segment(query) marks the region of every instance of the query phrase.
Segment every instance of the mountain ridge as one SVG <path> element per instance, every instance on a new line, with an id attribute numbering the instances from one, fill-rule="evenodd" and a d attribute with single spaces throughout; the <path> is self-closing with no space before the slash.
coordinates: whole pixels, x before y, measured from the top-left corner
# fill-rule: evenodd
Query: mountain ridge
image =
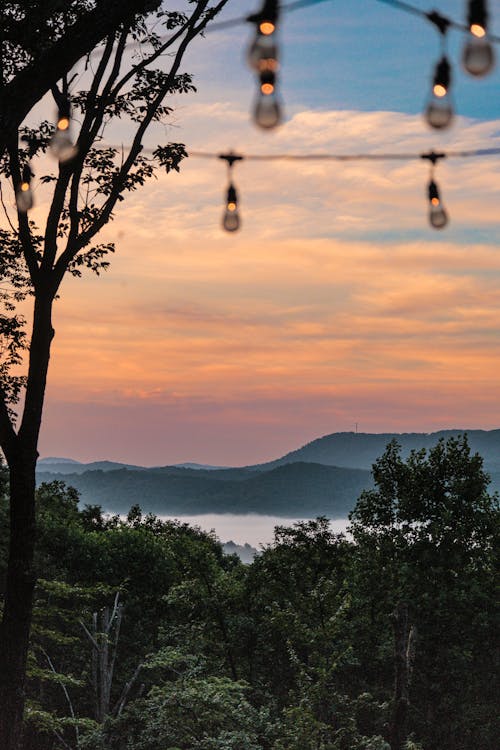
<path id="1" fill-rule="evenodd" d="M 471 450 L 483 456 L 485 469 L 492 477 L 491 490 L 500 490 L 500 430 L 461 430 L 456 429 L 424 433 L 358 433 L 354 432 L 332 433 L 316 439 L 270 462 L 240 467 L 215 467 L 191 463 L 149 468 L 103 460 L 86 464 L 66 460 L 62 463 L 40 462 L 37 471 L 38 482 L 62 478 L 81 492 L 81 503 L 100 504 L 106 511 L 126 513 L 131 505 L 139 503 L 144 511 L 160 514 L 192 515 L 206 513 L 256 513 L 286 517 L 292 515 L 304 517 L 327 515 L 333 518 L 345 518 L 353 507 L 361 491 L 372 486 L 371 465 L 384 451 L 387 443 L 394 439 L 401 445 L 403 456 L 407 456 L 411 450 L 432 447 L 441 439 L 467 434 Z"/>

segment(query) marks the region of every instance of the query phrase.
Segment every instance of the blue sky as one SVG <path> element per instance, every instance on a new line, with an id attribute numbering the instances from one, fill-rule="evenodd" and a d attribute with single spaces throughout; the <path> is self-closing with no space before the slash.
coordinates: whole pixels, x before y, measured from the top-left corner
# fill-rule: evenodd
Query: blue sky
<path id="1" fill-rule="evenodd" d="M 283 14 L 281 25 L 282 55 L 282 89 L 284 98 L 290 108 L 301 107 L 325 109 L 391 110 L 413 114 L 421 111 L 428 92 L 433 65 L 440 55 L 441 45 L 440 35 L 431 23 L 375 0 L 326 0 L 315 5 Z M 251 75 L 242 62 L 242 53 L 251 34 L 251 27 L 244 25 L 207 35 L 207 45 L 210 49 L 210 61 L 203 54 L 203 70 L 197 70 L 197 77 L 206 94 L 216 90 L 219 97 L 222 91 L 239 99 L 243 91 L 251 89 Z M 450 58 L 454 63 L 454 95 L 457 112 L 467 117 L 496 118 L 500 113 L 499 68 L 490 76 L 480 80 L 473 80 L 461 70 L 459 60 L 465 34 L 451 28 L 447 35 Z M 443 0 L 436 5 L 441 13 L 458 22 L 464 22 L 465 1 Z M 257 8 L 258 4 L 239 1 L 228 2 L 221 19 L 243 16 Z M 490 32 L 500 35 L 500 7 L 490 2 Z M 432 10 L 435 6 L 415 0 L 414 5 L 424 11 Z"/>

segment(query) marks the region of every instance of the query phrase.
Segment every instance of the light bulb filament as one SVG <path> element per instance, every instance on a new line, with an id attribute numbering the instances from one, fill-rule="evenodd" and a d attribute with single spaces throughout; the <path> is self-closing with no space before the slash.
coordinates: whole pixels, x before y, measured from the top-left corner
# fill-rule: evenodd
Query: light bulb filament
<path id="1" fill-rule="evenodd" d="M 68 117 L 60 117 L 57 123 L 57 127 L 58 129 L 63 131 L 68 129 L 69 127 L 70 122 Z"/>
<path id="2" fill-rule="evenodd" d="M 237 206 L 235 202 L 229 202 L 227 205 L 227 210 L 232 212 L 236 210 Z"/>
<path id="3" fill-rule="evenodd" d="M 272 22 L 268 21 L 264 21 L 260 23 L 259 28 L 260 33 L 261 33 L 266 36 L 271 35 L 275 30 L 275 26 Z"/>
<path id="4" fill-rule="evenodd" d="M 444 85 L 440 84 L 435 84 L 433 88 L 433 91 L 436 97 L 441 98 L 447 95 L 447 89 Z"/>
<path id="5" fill-rule="evenodd" d="M 479 24 L 471 24 L 470 29 L 471 34 L 478 38 L 482 38 L 486 35 L 486 31 L 484 27 Z"/>
<path id="6" fill-rule="evenodd" d="M 270 83 L 263 83 L 261 86 L 261 92 L 266 96 L 267 96 L 271 95 L 274 91 L 274 85 Z"/>

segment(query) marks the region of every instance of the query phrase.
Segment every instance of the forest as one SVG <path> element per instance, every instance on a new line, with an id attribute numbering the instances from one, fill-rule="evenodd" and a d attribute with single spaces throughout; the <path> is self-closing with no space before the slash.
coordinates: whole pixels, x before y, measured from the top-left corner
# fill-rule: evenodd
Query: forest
<path id="1" fill-rule="evenodd" d="M 373 488 L 362 492 L 351 515 L 348 535 L 332 534 L 326 516 L 275 529 L 275 538 L 249 566 L 234 555 L 225 555 L 216 536 L 175 521 L 164 522 L 133 505 L 126 518 L 105 515 L 99 506 L 79 505 L 78 491 L 59 480 L 41 485 L 37 491 L 36 593 L 29 656 L 23 744 L 25 750 L 393 750 L 492 750 L 497 747 L 498 607 L 494 589 L 498 560 L 498 498 L 490 494 L 481 456 L 472 453 L 465 437 L 452 438 L 403 458 L 397 442 L 391 442 L 373 466 Z M 4 593 L 8 516 L 8 474 L 2 471 L 0 518 L 0 584 Z"/>

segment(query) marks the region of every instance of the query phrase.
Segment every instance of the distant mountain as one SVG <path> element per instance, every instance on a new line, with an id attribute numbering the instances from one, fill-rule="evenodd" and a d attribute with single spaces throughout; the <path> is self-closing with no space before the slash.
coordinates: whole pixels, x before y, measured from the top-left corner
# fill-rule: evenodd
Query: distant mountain
<path id="1" fill-rule="evenodd" d="M 442 438 L 456 437 L 467 433 L 471 450 L 478 453 L 483 457 L 486 471 L 494 473 L 500 471 L 500 430 L 463 430 L 455 429 L 428 433 L 383 433 L 379 434 L 347 432 L 330 434 L 315 440 L 294 451 L 274 461 L 261 465 L 266 471 L 272 466 L 278 466 L 299 461 L 312 462 L 328 465 L 362 469 L 370 469 L 375 460 L 384 452 L 386 445 L 395 438 L 402 447 L 402 455 L 407 456 L 412 449 L 431 448 Z"/>
<path id="2" fill-rule="evenodd" d="M 255 513 L 286 517 L 290 516 L 311 517 L 322 514 L 335 518 L 344 518 L 353 507 L 361 491 L 371 485 L 371 466 L 393 438 L 402 446 L 402 455 L 407 456 L 412 449 L 431 448 L 441 439 L 462 435 L 465 430 L 445 430 L 432 433 L 336 433 L 319 438 L 276 460 L 264 464 L 235 468 L 221 468 L 190 463 L 172 466 L 150 468 L 107 461 L 99 461 L 86 464 L 67 459 L 49 458 L 38 462 L 37 478 L 39 482 L 62 478 L 79 490 L 82 503 L 99 504 L 107 511 L 126 513 L 133 504 L 139 503 L 144 511 L 168 515 L 193 515 L 205 513 Z M 471 450 L 483 456 L 486 470 L 492 478 L 491 491 L 500 490 L 500 431 L 467 430 Z"/>
<path id="3" fill-rule="evenodd" d="M 75 460 L 70 458 L 58 457 L 46 457 L 38 460 L 38 465 L 66 464 L 77 465 L 81 463 L 81 462 Z"/>
<path id="4" fill-rule="evenodd" d="M 148 467 L 104 460 L 86 463 L 81 462 L 68 458 L 49 457 L 38 460 L 37 465 L 38 471 L 46 471 L 56 474 L 62 474 L 81 473 L 98 470 L 105 471 L 113 471 L 121 469 L 138 470 L 142 471 Z M 209 471 L 224 468 L 214 466 L 195 463 L 181 463 L 168 468 L 186 468 Z M 162 467 L 152 467 L 160 469 Z"/>
<path id="5" fill-rule="evenodd" d="M 267 471 L 253 471 L 246 469 L 206 470 L 170 467 L 137 470 L 121 469 L 110 471 L 95 470 L 64 475 L 65 481 L 80 491 L 82 503 L 99 504 L 107 511 L 125 513 L 134 503 L 139 503 L 144 511 L 160 514 L 195 515 L 210 512 L 246 514 L 255 513 L 282 516 L 295 516 L 310 517 L 321 514 L 336 518 L 346 517 L 362 489 L 371 485 L 371 474 L 367 471 L 304 463 L 294 463 L 284 466 L 274 467 Z M 39 482 L 52 480 L 61 476 L 41 470 L 37 476 Z"/>
<path id="6" fill-rule="evenodd" d="M 223 469 L 228 467 L 215 466 L 189 462 L 184 463 L 176 464 L 174 466 L 178 468 L 186 468 L 200 470 L 216 470 Z"/>
<path id="7" fill-rule="evenodd" d="M 137 471 L 141 471 L 145 468 L 140 466 L 125 464 L 109 461 L 99 461 L 88 463 L 83 463 L 69 459 L 61 459 L 55 458 L 53 459 L 42 459 L 37 461 L 37 472 L 49 472 L 52 474 L 60 474 L 64 475 L 75 474 L 82 474 L 89 471 L 113 471 L 121 469 L 125 469 Z"/>

